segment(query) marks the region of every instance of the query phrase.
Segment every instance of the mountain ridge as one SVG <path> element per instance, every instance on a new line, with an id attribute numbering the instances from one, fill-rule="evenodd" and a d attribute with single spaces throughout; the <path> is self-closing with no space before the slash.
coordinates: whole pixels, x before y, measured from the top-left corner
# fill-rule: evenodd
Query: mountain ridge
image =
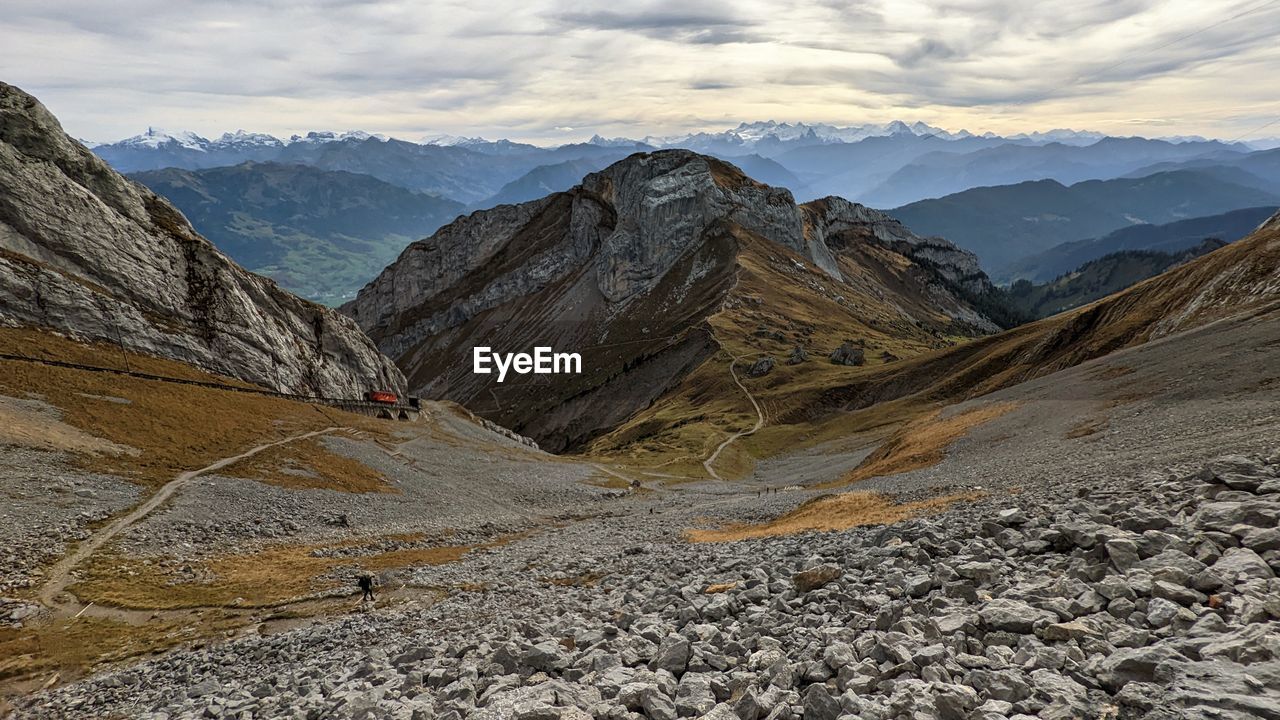
<path id="1" fill-rule="evenodd" d="M 81 340 L 100 341 L 143 353 L 177 360 L 283 392 L 357 398 L 370 388 L 403 390 L 404 377 L 347 318 L 282 290 L 272 282 L 241 269 L 193 230 L 180 213 L 157 195 L 117 174 L 102 160 L 65 134 L 55 117 L 33 97 L 11 85 L 0 83 L 0 276 L 0 287 L 10 300 L 0 307 L 0 324 L 51 329 Z"/>
<path id="2" fill-rule="evenodd" d="M 1099 237 L 1116 230 L 1141 223 L 1160 224 L 1250 207 L 1280 204 L 1280 195 L 1242 186 L 1228 185 L 1219 179 L 1190 170 L 1174 170 L 1139 178 L 1082 181 L 1068 186 L 1049 179 L 1006 185 L 974 188 L 936 199 L 918 201 L 893 209 L 890 214 L 922 232 L 940 235 L 976 253 L 1001 281 L 1007 277 L 1006 268 L 1020 259 L 1043 252 L 1062 243 Z"/>
<path id="3" fill-rule="evenodd" d="M 397 256 L 408 243 L 431 233 L 464 210 L 460 203 L 396 186 L 367 175 L 319 169 L 311 166 L 248 162 L 241 165 L 192 170 L 173 168 L 140 172 L 129 175 L 175 204 L 199 231 L 233 259 L 251 271 L 271 277 L 288 290 L 332 306 L 344 302 Z"/>
<path id="4" fill-rule="evenodd" d="M 1003 277 L 1014 280 L 1024 278 L 1037 282 L 1048 282 L 1092 260 L 1114 252 L 1128 250 L 1149 250 L 1165 252 L 1178 252 L 1209 238 L 1214 238 L 1230 243 L 1247 236 L 1276 212 L 1276 206 L 1264 206 L 1230 211 L 1217 215 L 1197 217 L 1161 225 L 1143 224 L 1126 226 L 1100 237 L 1062 243 L 1038 254 L 1026 257 L 1005 268 Z"/>
<path id="5" fill-rule="evenodd" d="M 834 197 L 799 207 L 788 191 L 759 184 L 728 163 L 681 149 L 633 155 L 585 178 L 573 189 L 519 205 L 504 205 L 456 220 L 410 248 L 343 308 L 407 373 L 412 389 L 426 396 L 450 398 L 557 451 L 580 447 L 648 406 L 719 353 L 723 335 L 754 338 L 761 322 L 784 326 L 759 331 L 792 343 L 820 344 L 823 355 L 858 335 L 905 354 L 947 342 L 948 335 L 991 333 L 998 325 L 975 309 L 966 298 L 992 290 L 973 256 L 942 240 L 921 238 L 881 213 Z M 535 343 L 583 355 L 584 375 L 535 383 L 509 380 L 501 387 L 469 371 L 472 346 L 489 346 L 500 352 L 526 351 Z M 778 294 L 776 302 L 797 308 L 785 321 L 749 297 L 756 292 Z M 727 309 L 736 328 L 719 319 L 714 330 L 709 322 Z M 519 395 L 520 403 L 500 401 Z"/>

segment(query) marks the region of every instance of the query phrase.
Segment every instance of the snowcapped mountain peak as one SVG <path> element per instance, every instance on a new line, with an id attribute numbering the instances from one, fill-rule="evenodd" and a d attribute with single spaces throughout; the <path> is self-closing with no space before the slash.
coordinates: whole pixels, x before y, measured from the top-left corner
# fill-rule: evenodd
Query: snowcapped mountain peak
<path id="1" fill-rule="evenodd" d="M 230 147 L 251 146 L 272 147 L 281 146 L 285 143 L 271 134 L 250 132 L 240 129 L 233 133 L 225 132 L 211 144 L 221 147 Z"/>
<path id="2" fill-rule="evenodd" d="M 208 140 L 190 131 L 169 132 L 159 128 L 149 127 L 144 133 L 124 139 L 119 143 L 128 146 L 157 148 L 172 145 L 183 148 L 204 151 L 209 144 Z"/>
<path id="3" fill-rule="evenodd" d="M 363 141 L 371 139 L 386 141 L 387 137 L 381 134 L 373 134 L 359 130 L 341 132 L 327 131 L 316 131 L 308 132 L 305 136 L 295 135 L 291 136 L 290 143 L 322 143 L 348 141 Z"/>
<path id="4" fill-rule="evenodd" d="M 637 144 L 641 141 L 622 137 L 607 138 L 595 133 L 591 138 L 586 141 L 587 144 L 603 147 L 629 147 Z"/>
<path id="5" fill-rule="evenodd" d="M 443 134 L 437 134 L 424 137 L 419 141 L 419 144 L 426 145 L 449 146 L 464 146 L 480 144 L 485 144 L 490 142 L 481 137 L 471 137 Z"/>
<path id="6" fill-rule="evenodd" d="M 646 139 L 652 144 L 663 146 L 708 146 L 713 143 L 719 146 L 752 149 L 761 144 L 793 143 L 808 144 L 846 143 L 857 142 L 867 138 L 898 135 L 902 136 L 935 137 L 951 140 L 973 137 L 968 131 L 949 132 L 918 121 L 911 124 L 898 120 L 883 124 L 870 124 L 842 127 L 824 123 L 782 122 L 767 120 L 740 124 L 735 128 L 717 133 L 700 132 L 679 137 Z"/>
<path id="7" fill-rule="evenodd" d="M 1103 133 L 1091 131 L 1079 131 L 1068 129 L 1054 129 L 1047 131 L 1037 131 L 1029 133 L 1022 133 L 1006 136 L 1011 140 L 1025 140 L 1038 144 L 1057 143 L 1080 146 L 1092 144 L 1107 136 Z"/>

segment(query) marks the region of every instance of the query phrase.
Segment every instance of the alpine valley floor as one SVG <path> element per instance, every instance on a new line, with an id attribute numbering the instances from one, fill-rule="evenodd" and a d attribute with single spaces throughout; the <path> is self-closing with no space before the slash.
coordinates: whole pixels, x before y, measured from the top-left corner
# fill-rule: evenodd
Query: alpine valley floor
<path id="1" fill-rule="evenodd" d="M 657 718 L 1204 718 L 1280 718 L 1280 363 L 1280 311 L 1263 309 L 1129 349 L 950 407 L 884 435 L 847 438 L 764 460 L 742 481 L 694 481 L 538 453 L 472 423 L 464 413 L 440 405 L 420 427 L 336 429 L 303 441 L 350 462 L 312 463 L 283 444 L 197 479 L 80 565 L 52 609 L 37 602 L 49 557 L 39 554 L 25 582 L 7 589 L 3 671 L 15 717 Z M 50 463 L 66 463 L 61 516 L 7 524 L 7 547 L 57 548 L 30 535 L 40 527 L 69 527 L 68 547 L 139 501 L 140 486 L 82 470 L 79 446 L 67 439 L 61 449 L 5 445 L 5 491 L 11 508 Z M 343 417 L 308 420 L 282 416 L 271 441 L 346 424 Z M 382 572 L 378 601 L 360 605 L 348 580 L 359 568 Z M 74 415 L 39 409 L 78 443 L 94 440 Z M 128 386 L 87 393 L 141 404 Z M 887 471 L 856 483 L 860 467 Z"/>

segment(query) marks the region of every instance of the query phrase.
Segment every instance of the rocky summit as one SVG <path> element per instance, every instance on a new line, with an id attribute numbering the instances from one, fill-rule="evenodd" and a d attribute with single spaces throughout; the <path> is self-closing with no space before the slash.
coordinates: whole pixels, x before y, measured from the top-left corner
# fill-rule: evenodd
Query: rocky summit
<path id="1" fill-rule="evenodd" d="M 0 295 L 0 325 L 45 328 L 79 339 L 102 341 L 151 355 L 183 361 L 220 374 L 284 392 L 342 398 L 360 397 L 368 389 L 403 389 L 403 376 L 346 317 L 283 291 L 275 283 L 241 269 L 193 230 L 181 213 L 151 191 L 123 177 L 65 133 L 53 115 L 34 98 L 15 87 L 0 82 Z"/>
<path id="2" fill-rule="evenodd" d="M 580 447 L 658 401 L 736 338 L 748 338 L 761 321 L 791 324 L 786 328 L 765 328 L 774 337 L 825 343 L 850 334 L 913 343 L 916 352 L 946 337 L 981 335 L 999 327 L 975 302 L 992 289 L 974 256 L 939 238 L 923 239 L 884 214 L 834 197 L 797 206 L 789 191 L 757 183 L 726 162 L 683 150 L 635 154 L 585 178 L 578 187 L 533 202 L 501 206 L 459 219 L 411 247 L 343 309 L 402 367 L 414 392 L 459 402 L 556 450 Z M 527 352 L 536 344 L 583 355 L 581 375 L 508 379 L 499 387 L 491 377 L 472 373 L 472 350 L 479 345 L 503 352 Z M 802 306 L 801 314 L 791 313 L 784 303 Z M 775 296 L 782 291 L 800 294 L 785 300 Z"/>

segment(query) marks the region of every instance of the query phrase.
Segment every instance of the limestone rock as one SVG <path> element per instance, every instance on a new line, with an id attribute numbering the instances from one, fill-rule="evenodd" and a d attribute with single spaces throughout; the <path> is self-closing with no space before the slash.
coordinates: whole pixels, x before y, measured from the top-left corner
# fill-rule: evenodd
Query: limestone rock
<path id="1" fill-rule="evenodd" d="M 860 366 L 865 364 L 865 351 L 861 348 L 855 347 L 851 341 L 845 341 L 829 355 L 829 359 L 833 364 L 849 366 Z"/>
<path id="2" fill-rule="evenodd" d="M 154 193 L 114 172 L 107 164 L 66 134 L 51 113 L 34 98 L 15 87 L 0 82 L 0 297 L 0 326 L 45 328 L 82 340 L 119 344 L 135 352 L 177 360 L 281 392 L 356 399 L 369 389 L 404 390 L 404 377 L 349 318 L 283 291 L 274 282 L 241 269 L 196 232 L 179 212 Z"/>
<path id="3" fill-rule="evenodd" d="M 775 365 L 775 360 L 771 357 L 765 356 L 757 359 L 748 370 L 748 375 L 752 377 L 762 377 L 770 373 L 773 369 Z"/>

